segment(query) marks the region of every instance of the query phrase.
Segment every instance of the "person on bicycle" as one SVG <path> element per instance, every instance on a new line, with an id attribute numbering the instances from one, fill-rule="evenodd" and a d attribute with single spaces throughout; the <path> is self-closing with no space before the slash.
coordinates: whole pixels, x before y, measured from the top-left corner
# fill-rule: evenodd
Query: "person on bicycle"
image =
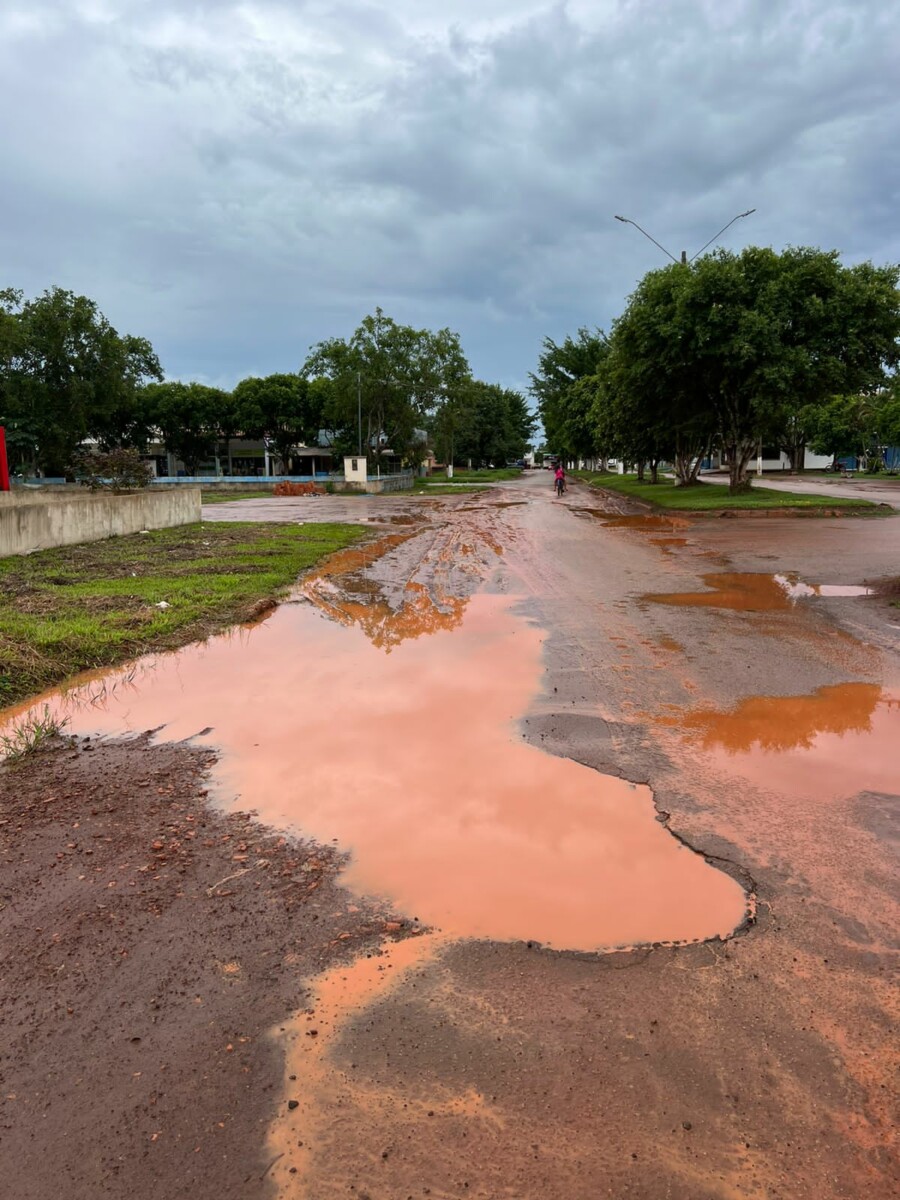
<path id="1" fill-rule="evenodd" d="M 561 495 L 565 490 L 566 485 L 565 480 L 565 473 L 561 462 L 557 467 L 555 474 L 555 488 L 557 495 Z"/>

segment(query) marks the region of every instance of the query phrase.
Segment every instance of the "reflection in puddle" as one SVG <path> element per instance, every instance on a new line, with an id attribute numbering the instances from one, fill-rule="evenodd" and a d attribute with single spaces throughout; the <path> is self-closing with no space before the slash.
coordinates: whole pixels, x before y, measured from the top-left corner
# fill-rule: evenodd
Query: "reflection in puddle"
<path id="1" fill-rule="evenodd" d="M 406 585 L 406 598 L 396 610 L 382 598 L 378 598 L 374 586 L 361 580 L 360 590 L 367 595 L 365 599 L 352 598 L 343 593 L 354 590 L 351 582 L 344 580 L 339 588 L 328 589 L 324 586 L 309 589 L 309 598 L 327 615 L 345 625 L 356 625 L 364 632 L 374 646 L 389 651 L 404 640 L 455 628 L 461 621 L 467 602 L 465 597 L 448 598 L 440 602 L 435 601 L 425 585 L 411 582 Z"/>
<path id="2" fill-rule="evenodd" d="M 600 774 L 571 760 L 555 758 L 524 742 L 514 726 L 540 688 L 542 634 L 513 611 L 508 596 L 475 594 L 455 631 L 401 642 L 388 657 L 378 651 L 358 627 L 345 628 L 325 619 L 310 605 L 286 605 L 242 638 L 222 637 L 155 660 L 136 686 L 117 689 L 94 707 L 79 708 L 76 693 L 68 696 L 72 732 L 120 733 L 162 727 L 166 741 L 190 737 L 209 725 L 213 732 L 200 739 L 222 750 L 214 773 L 220 797 L 237 807 L 256 809 L 265 822 L 326 841 L 334 838 L 353 853 L 345 881 L 362 894 L 383 895 L 408 914 L 454 935 L 542 941 L 557 948 L 590 949 L 660 940 L 696 940 L 730 933 L 743 919 L 746 901 L 739 885 L 675 840 L 657 820 L 650 789 Z"/>
<path id="3" fill-rule="evenodd" d="M 702 746 L 713 754 L 713 770 L 721 769 L 723 775 L 737 774 L 760 787 L 789 797 L 804 797 L 817 801 L 848 797 L 863 791 L 896 793 L 898 784 L 897 747 L 900 736 L 900 694 L 873 685 L 860 683 L 825 687 L 806 697 L 757 697 L 746 700 L 732 712 L 719 713 L 702 710 L 660 719 L 659 723 L 698 733 Z"/>
<path id="4" fill-rule="evenodd" d="M 850 598 L 874 595 L 873 589 L 864 586 L 820 584 L 816 585 L 807 584 L 794 575 L 779 575 L 775 574 L 774 578 L 792 600 L 814 596 L 841 598 Z"/>
<path id="5" fill-rule="evenodd" d="M 815 596 L 830 597 L 851 597 L 872 595 L 870 588 L 826 584 L 810 585 L 803 582 L 796 575 L 723 573 L 711 573 L 700 577 L 710 590 L 705 592 L 663 593 L 647 593 L 642 597 L 645 601 L 683 607 L 707 607 L 724 608 L 736 611 L 789 611 L 802 599 Z"/>
<path id="6" fill-rule="evenodd" d="M 750 696 L 729 712 L 701 709 L 662 719 L 661 724 L 674 726 L 699 736 L 700 744 L 707 748 L 719 745 L 732 753 L 748 751 L 753 747 L 778 752 L 797 748 L 810 749 L 818 734 L 869 733 L 872 728 L 872 717 L 879 703 L 886 703 L 881 686 L 864 683 L 848 684 L 822 687 L 810 695 L 781 697 Z"/>

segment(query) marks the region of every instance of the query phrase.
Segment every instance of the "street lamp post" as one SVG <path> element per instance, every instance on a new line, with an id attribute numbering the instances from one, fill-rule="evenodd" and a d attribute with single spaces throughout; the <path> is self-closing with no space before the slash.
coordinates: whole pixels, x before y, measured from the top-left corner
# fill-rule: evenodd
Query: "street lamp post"
<path id="1" fill-rule="evenodd" d="M 361 419 L 361 372 L 357 371 L 357 389 L 358 411 L 358 456 L 362 458 L 362 442 Z"/>
<path id="2" fill-rule="evenodd" d="M 736 215 L 711 238 L 698 252 L 688 259 L 686 251 L 681 251 L 680 265 L 687 265 L 695 260 L 706 249 L 714 242 L 733 224 L 738 220 L 747 217 L 756 211 L 755 207 Z M 673 261 L 676 265 L 680 261 L 636 222 L 615 213 L 615 219 L 620 222 L 633 225 L 637 229 Z"/>

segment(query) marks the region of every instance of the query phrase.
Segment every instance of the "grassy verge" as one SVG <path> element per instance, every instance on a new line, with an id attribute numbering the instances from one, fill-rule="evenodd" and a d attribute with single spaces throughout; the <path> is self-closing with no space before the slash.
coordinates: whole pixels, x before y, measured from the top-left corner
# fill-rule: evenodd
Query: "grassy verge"
<path id="1" fill-rule="evenodd" d="M 454 469 L 453 482 L 460 483 L 467 483 L 472 482 L 479 483 L 502 482 L 520 478 L 524 471 L 519 468 L 498 468 L 496 469 L 482 469 L 468 470 Z M 434 472 L 427 480 L 436 483 L 447 483 L 446 472 Z"/>
<path id="2" fill-rule="evenodd" d="M 261 498 L 272 498 L 274 489 L 265 489 L 241 491 L 225 491 L 201 490 L 201 504 L 216 504 L 231 501 Z"/>
<path id="3" fill-rule="evenodd" d="M 667 509 L 698 512 L 727 509 L 746 510 L 809 509 L 832 509 L 836 508 L 871 509 L 875 507 L 871 502 L 850 497 L 839 497 L 798 494 L 754 487 L 750 493 L 736 496 L 730 495 L 727 485 L 703 484 L 688 488 L 676 487 L 670 480 L 662 480 L 654 485 L 647 482 L 640 483 L 634 476 L 610 474 L 597 475 L 591 472 L 577 471 L 571 474 L 587 481 L 591 486 L 608 490 Z"/>
<path id="4" fill-rule="evenodd" d="M 148 651 L 174 648 L 207 636 L 231 624 L 254 617 L 262 602 L 278 596 L 301 572 L 329 554 L 351 544 L 367 533 L 362 527 L 335 524 L 293 525 L 235 523 L 185 526 L 0 560 L 0 707 L 17 702 L 86 669 L 114 664 Z"/>
<path id="5" fill-rule="evenodd" d="M 482 484 L 456 484 L 443 481 L 435 483 L 427 479 L 415 479 L 413 490 L 415 494 L 433 495 L 456 494 L 465 494 L 489 490 L 487 486 Z"/>

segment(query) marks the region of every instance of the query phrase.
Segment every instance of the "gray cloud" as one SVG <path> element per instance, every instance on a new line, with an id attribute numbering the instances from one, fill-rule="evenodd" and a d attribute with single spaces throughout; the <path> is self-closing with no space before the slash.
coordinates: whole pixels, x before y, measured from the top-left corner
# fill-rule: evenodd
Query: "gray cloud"
<path id="1" fill-rule="evenodd" d="M 295 367 L 319 338 L 348 333 L 377 303 L 403 322 L 457 328 L 478 374 L 513 385 L 524 382 L 545 333 L 557 338 L 583 324 L 608 326 L 641 273 L 665 260 L 636 230 L 613 221 L 615 211 L 637 220 L 673 252 L 694 252 L 734 214 L 754 205 L 758 212 L 726 233 L 723 244 L 818 244 L 884 262 L 900 258 L 896 218 L 900 173 L 894 139 L 900 108 L 894 77 L 900 54 L 900 12 L 875 0 L 747 0 L 734 4 L 650 0 L 552 5 L 504 0 L 457 0 L 451 10 L 430 0 L 397 0 L 389 7 L 360 0 L 178 4 L 175 0 L 86 0 L 73 4 L 33 0 L 0 13 L 0 100 L 3 110 L 0 246 L 7 281 L 33 293 L 55 282 L 94 296 L 117 327 L 151 337 L 169 373 L 229 384 L 246 373 Z"/>

